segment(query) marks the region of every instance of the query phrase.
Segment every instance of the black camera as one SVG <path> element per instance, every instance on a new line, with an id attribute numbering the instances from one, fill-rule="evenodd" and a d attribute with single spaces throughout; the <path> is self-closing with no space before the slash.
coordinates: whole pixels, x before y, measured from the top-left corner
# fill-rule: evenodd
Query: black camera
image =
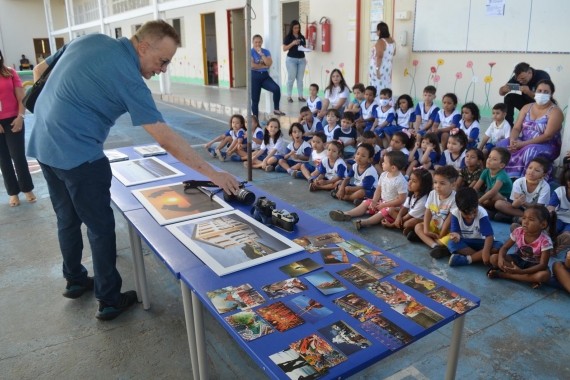
<path id="1" fill-rule="evenodd" d="M 258 212 L 268 218 L 271 217 L 274 210 L 276 206 L 275 202 L 270 200 L 265 197 L 259 197 L 256 203 L 255 208 Z"/>
<path id="2" fill-rule="evenodd" d="M 224 192 L 223 197 L 226 202 L 232 202 L 237 200 L 247 205 L 251 205 L 255 202 L 256 198 L 256 194 L 244 188 L 247 181 L 239 182 L 239 189 L 236 195 L 229 193 Z M 219 187 L 212 182 L 208 181 L 188 180 L 183 182 L 185 192 L 188 193 L 193 189 L 196 189 L 207 195 L 211 198 L 218 192 L 213 192 L 206 189 L 203 187 Z"/>
<path id="3" fill-rule="evenodd" d="M 272 221 L 273 225 L 282 229 L 289 232 L 293 232 L 295 224 L 297 224 L 299 220 L 299 216 L 295 213 L 291 213 L 284 209 L 282 210 L 272 210 Z"/>

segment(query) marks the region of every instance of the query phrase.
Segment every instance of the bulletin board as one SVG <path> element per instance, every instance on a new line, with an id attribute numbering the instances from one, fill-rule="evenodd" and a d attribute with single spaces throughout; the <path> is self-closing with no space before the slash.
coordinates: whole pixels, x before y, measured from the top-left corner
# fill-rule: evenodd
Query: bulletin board
<path id="1" fill-rule="evenodd" d="M 487 12 L 488 0 L 417 0 L 414 15 L 414 31 L 412 47 L 413 52 L 501 52 L 526 53 L 570 54 L 570 41 L 567 37 L 570 30 L 570 0 L 504 0 L 504 13 L 500 15 L 492 15 Z"/>

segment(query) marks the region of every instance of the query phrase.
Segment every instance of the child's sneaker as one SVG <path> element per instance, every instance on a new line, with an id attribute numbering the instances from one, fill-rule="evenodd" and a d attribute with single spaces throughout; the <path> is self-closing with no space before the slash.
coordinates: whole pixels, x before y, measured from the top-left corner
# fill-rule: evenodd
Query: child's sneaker
<path id="1" fill-rule="evenodd" d="M 462 266 L 470 264 L 466 256 L 458 254 L 452 254 L 449 260 L 449 266 Z"/>
<path id="2" fill-rule="evenodd" d="M 305 179 L 305 177 L 303 173 L 301 172 L 303 171 L 297 171 L 296 176 L 295 178 L 300 179 Z"/>
<path id="3" fill-rule="evenodd" d="M 272 165 L 267 165 L 265 171 L 268 172 L 273 172 L 275 169 L 276 168 Z"/>
<path id="4" fill-rule="evenodd" d="M 296 178 L 297 178 L 297 175 L 299 171 L 297 170 L 292 170 L 290 173 L 291 177 Z"/>
<path id="5" fill-rule="evenodd" d="M 241 162 L 242 160 L 240 156 L 238 155 L 232 155 L 230 158 L 231 161 L 237 162 Z"/>
<path id="6" fill-rule="evenodd" d="M 404 230 L 404 234 L 409 242 L 420 242 L 422 241 L 419 237 L 415 232 L 413 228 L 409 228 Z"/>
<path id="7" fill-rule="evenodd" d="M 506 223 L 510 224 L 513 223 L 513 217 L 509 215 L 507 215 L 501 212 L 497 212 L 494 216 L 494 220 L 501 223 Z"/>
<path id="8" fill-rule="evenodd" d="M 207 149 L 209 153 L 212 158 L 216 158 L 216 156 L 215 149 L 213 148 L 209 148 Z"/>
<path id="9" fill-rule="evenodd" d="M 430 256 L 433 258 L 438 259 L 448 256 L 451 254 L 447 247 L 442 245 L 437 245 L 437 246 L 433 248 L 430 252 Z"/>
<path id="10" fill-rule="evenodd" d="M 219 151 L 219 153 L 218 157 L 220 161 L 225 162 L 226 160 L 226 153 L 224 152 Z"/>

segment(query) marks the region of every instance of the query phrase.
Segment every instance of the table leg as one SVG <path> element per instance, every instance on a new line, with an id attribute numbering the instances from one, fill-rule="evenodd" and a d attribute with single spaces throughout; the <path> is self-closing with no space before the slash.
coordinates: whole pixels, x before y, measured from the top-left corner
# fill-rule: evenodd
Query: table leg
<path id="1" fill-rule="evenodd" d="M 200 380 L 207 380 L 208 378 L 207 356 L 205 330 L 204 326 L 202 308 L 202 304 L 199 298 L 192 291 L 192 303 L 195 327 L 196 343 L 197 349 L 197 353 L 199 364 Z"/>
<path id="2" fill-rule="evenodd" d="M 135 276 L 135 286 L 138 282 L 138 287 L 140 290 L 140 294 L 137 288 L 137 294 L 139 294 L 142 299 L 143 307 L 146 310 L 150 309 L 150 300 L 147 283 L 144 263 L 144 259 L 142 251 L 142 245 L 140 237 L 129 222 L 129 232 L 131 239 L 131 249 L 133 257 L 133 261 Z"/>
<path id="3" fill-rule="evenodd" d="M 453 380 L 455 379 L 459 356 L 462 335 L 465 319 L 465 314 L 455 320 L 453 324 L 453 329 L 451 338 L 451 342 L 449 350 L 448 361 L 446 371 L 445 380 Z"/>
<path id="4" fill-rule="evenodd" d="M 198 356 L 197 355 L 196 338 L 194 317 L 193 310 L 192 293 L 186 284 L 180 279 L 182 294 L 184 311 L 190 354 L 193 375 L 193 379 L 197 380 L 200 379 Z"/>
<path id="5" fill-rule="evenodd" d="M 136 260 L 135 258 L 136 254 L 134 250 L 134 242 L 133 244 L 134 239 L 133 235 L 136 234 L 131 224 L 127 221 L 128 227 L 129 237 L 132 257 L 133 263 L 133 268 L 135 284 L 135 289 L 137 293 L 138 302 L 142 302 L 140 284 L 138 270 L 138 268 L 136 264 Z"/>

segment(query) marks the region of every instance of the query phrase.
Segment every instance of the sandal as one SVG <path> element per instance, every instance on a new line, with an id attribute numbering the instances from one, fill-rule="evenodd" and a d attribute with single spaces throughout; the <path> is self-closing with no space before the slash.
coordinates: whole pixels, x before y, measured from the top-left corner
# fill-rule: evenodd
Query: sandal
<path id="1" fill-rule="evenodd" d="M 284 116 L 287 115 L 283 112 L 278 110 L 275 110 L 274 113 L 275 115 L 280 116 Z"/>
<path id="2" fill-rule="evenodd" d="M 541 282 L 533 282 L 531 285 L 532 289 L 536 289 L 540 287 L 543 283 Z"/>
<path id="3" fill-rule="evenodd" d="M 343 211 L 339 210 L 333 210 L 329 212 L 329 216 L 332 220 L 339 221 L 349 221 L 353 218 L 351 216 L 344 213 Z"/>
<path id="4" fill-rule="evenodd" d="M 503 272 L 502 271 L 501 269 L 497 268 L 492 268 L 488 270 L 486 274 L 489 279 L 495 279 L 499 278 L 499 273 Z"/>
<path id="5" fill-rule="evenodd" d="M 288 97 L 288 101 L 289 103 L 293 103 L 293 99 L 290 97 Z"/>
<path id="6" fill-rule="evenodd" d="M 309 189 L 309 191 L 313 192 L 317 190 L 314 183 L 312 182 L 310 182 Z"/>
<path id="7" fill-rule="evenodd" d="M 361 221 L 362 220 L 355 220 L 353 223 L 356 230 L 360 230 L 362 228 Z"/>
<path id="8" fill-rule="evenodd" d="M 306 102 L 306 99 L 302 97 L 299 97 L 298 100 L 300 102 Z"/>
<path id="9" fill-rule="evenodd" d="M 37 201 L 37 199 L 33 191 L 29 191 L 31 192 L 24 193 L 26 198 L 29 203 L 33 203 Z"/>
<path id="10" fill-rule="evenodd" d="M 10 205 L 12 207 L 16 207 L 20 205 L 20 201 L 18 195 L 12 195 L 14 196 L 10 196 L 9 206 Z"/>

